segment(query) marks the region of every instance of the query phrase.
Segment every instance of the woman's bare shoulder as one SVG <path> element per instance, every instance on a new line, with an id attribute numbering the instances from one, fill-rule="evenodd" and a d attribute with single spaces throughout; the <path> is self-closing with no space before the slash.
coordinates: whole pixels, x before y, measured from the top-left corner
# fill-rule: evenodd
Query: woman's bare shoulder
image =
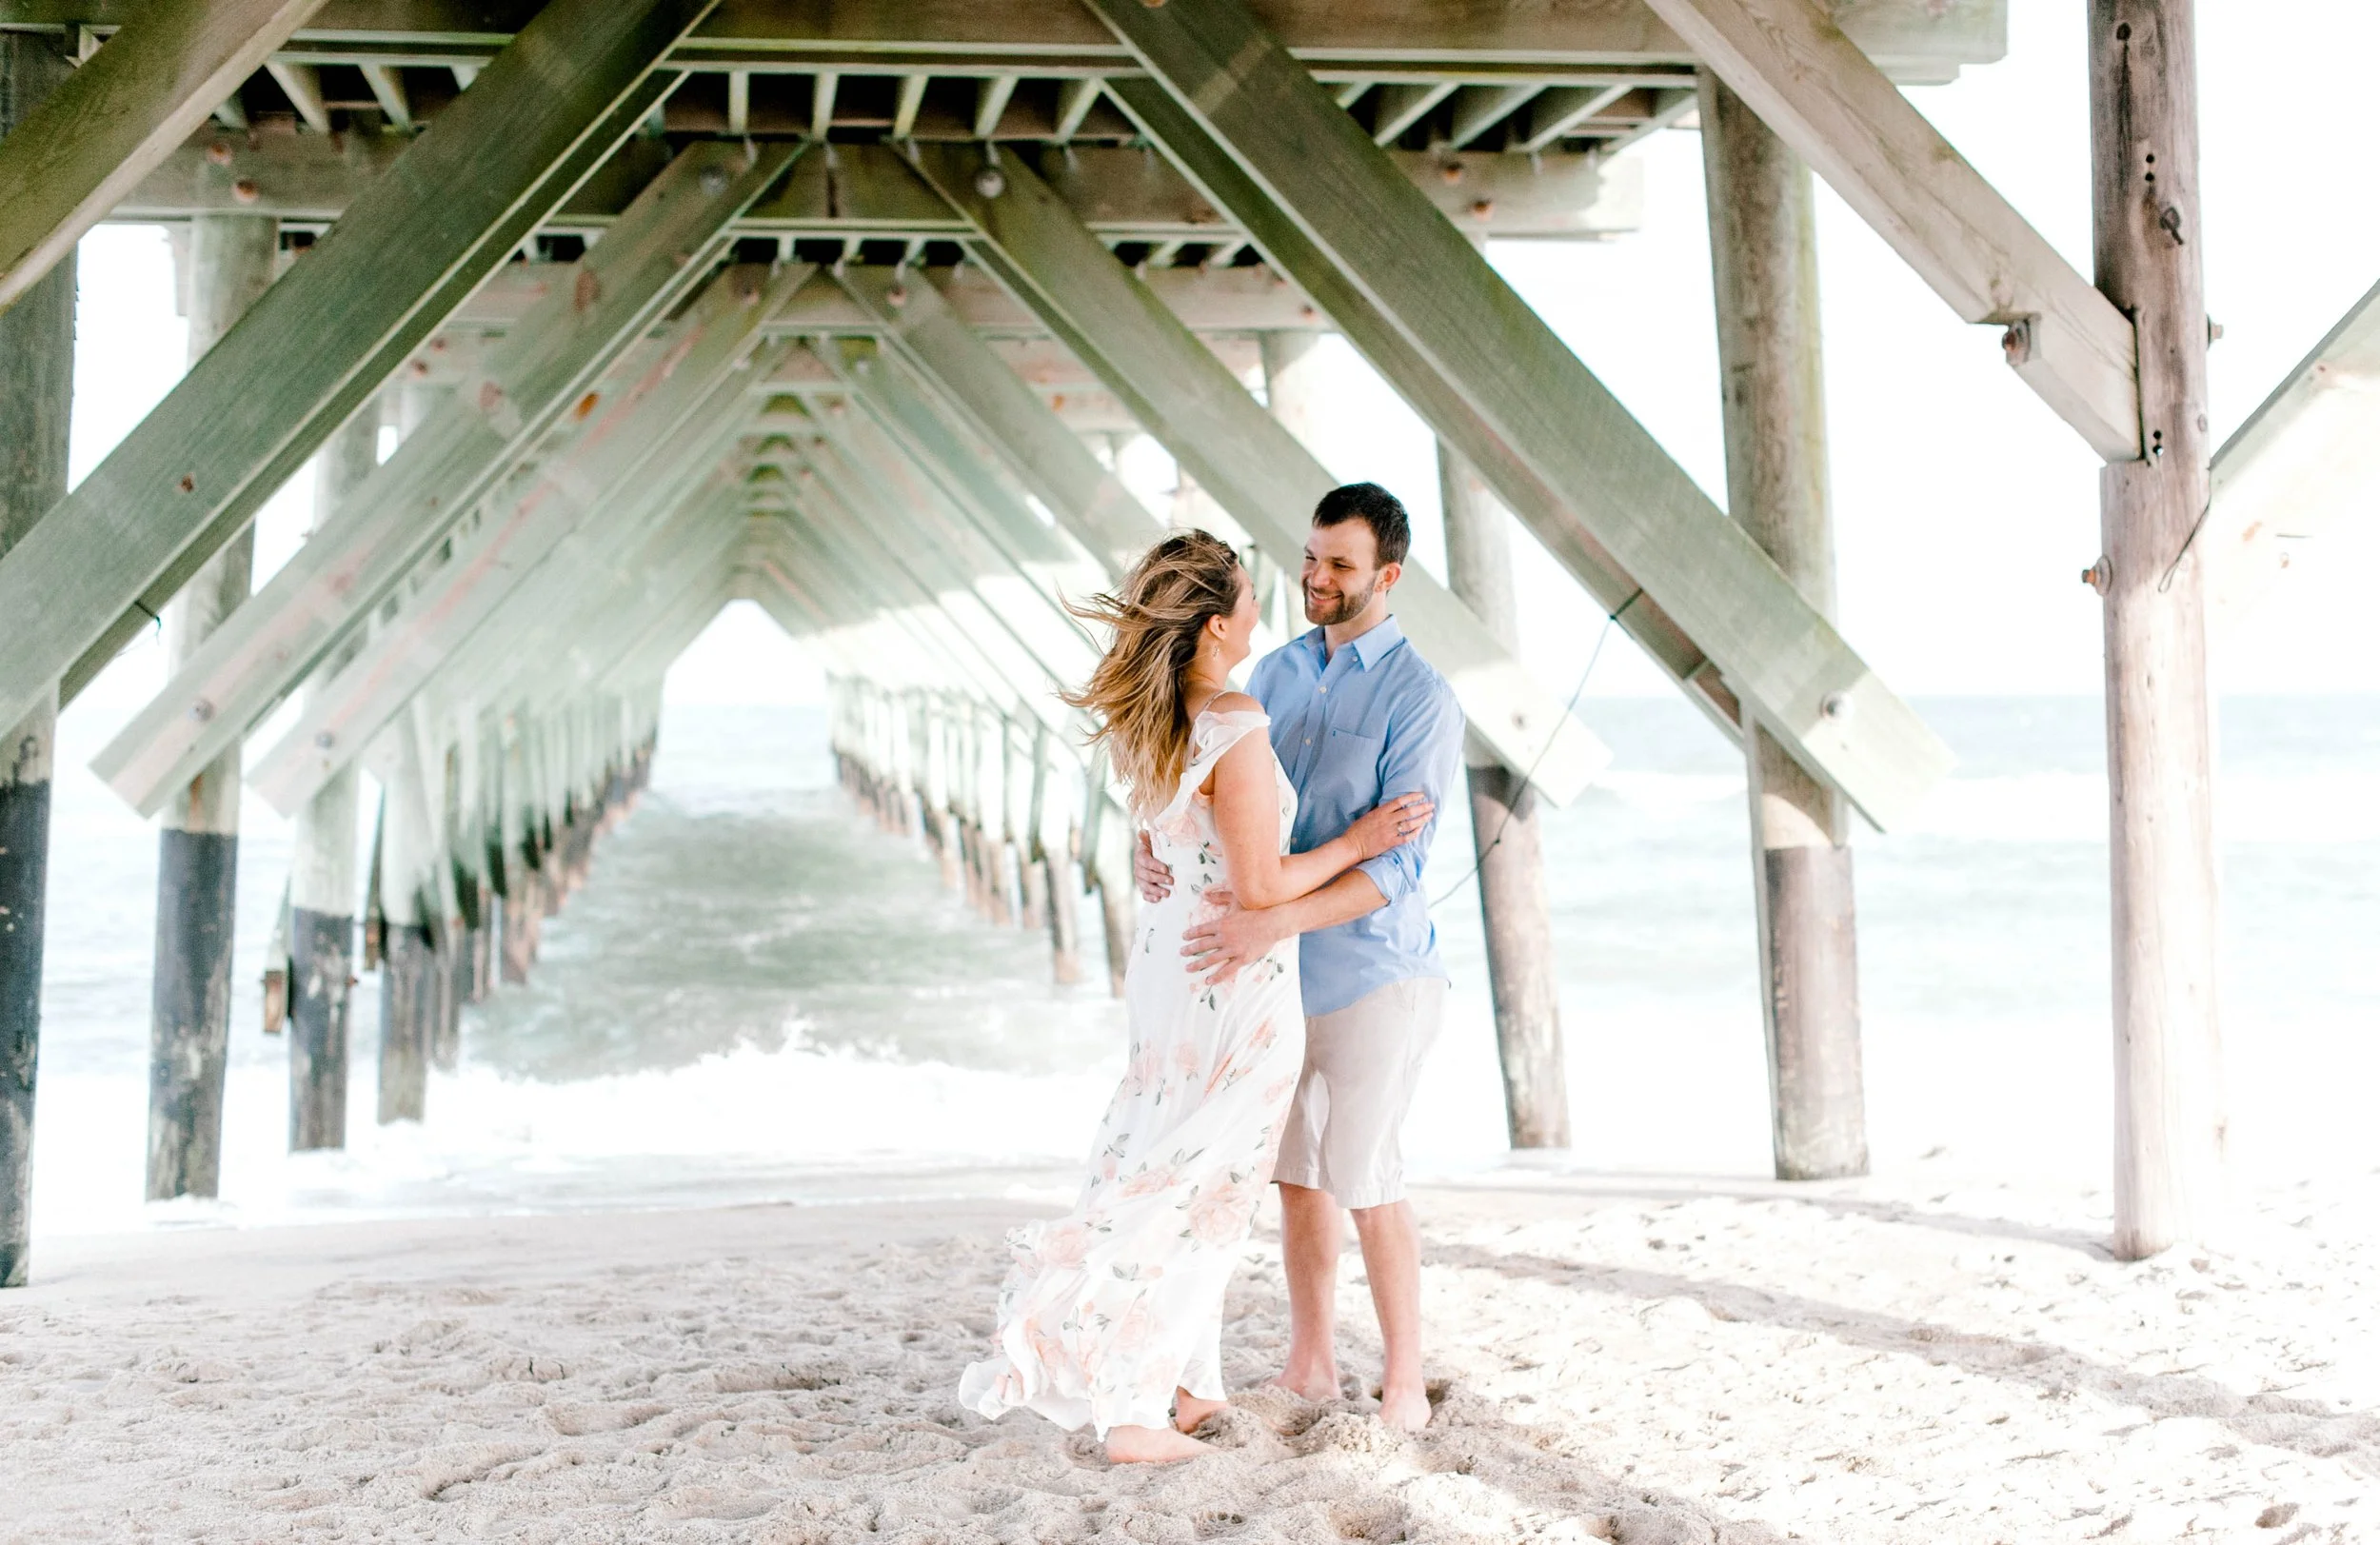
<path id="1" fill-rule="evenodd" d="M 1224 691 L 1209 701 L 1203 712 L 1219 714 L 1263 712 L 1260 703 L 1248 693 L 1237 691 Z"/>

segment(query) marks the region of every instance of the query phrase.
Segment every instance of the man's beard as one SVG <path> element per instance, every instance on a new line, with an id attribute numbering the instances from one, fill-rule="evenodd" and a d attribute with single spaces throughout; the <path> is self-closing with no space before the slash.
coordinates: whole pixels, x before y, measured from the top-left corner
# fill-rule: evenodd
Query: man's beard
<path id="1" fill-rule="evenodd" d="M 1335 601 L 1319 601 L 1315 592 L 1308 590 L 1305 595 L 1307 620 L 1313 624 L 1326 626 L 1346 623 L 1360 615 L 1375 596 L 1378 587 L 1377 583 L 1358 595 L 1341 590 Z"/>

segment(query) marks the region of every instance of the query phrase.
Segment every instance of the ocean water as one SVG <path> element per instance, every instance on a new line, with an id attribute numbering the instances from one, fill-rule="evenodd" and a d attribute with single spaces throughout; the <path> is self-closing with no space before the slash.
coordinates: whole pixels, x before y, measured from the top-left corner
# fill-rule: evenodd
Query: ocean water
<path id="1" fill-rule="evenodd" d="M 378 980 L 361 984 L 347 1151 L 286 1155 L 286 1044 L 262 1033 L 258 979 L 288 858 L 288 825 L 252 799 L 245 818 L 223 1198 L 156 1207 L 141 1202 L 155 835 L 82 769 L 112 716 L 79 706 L 67 718 L 56 807 L 36 1157 L 37 1233 L 407 1215 L 962 1194 L 1061 1195 L 1117 1074 L 1123 1021 L 1103 982 L 1055 987 L 1041 936 L 986 924 L 945 890 L 922 851 L 861 820 L 832 782 L 823 713 L 800 707 L 671 706 L 648 799 L 597 851 L 592 881 L 551 924 L 536 980 L 466 1012 L 462 1066 L 432 1078 L 425 1124 L 372 1124 Z M 1918 706 L 1959 753 L 1959 770 L 1907 831 L 1861 835 L 1856 855 L 1870 1138 L 1880 1167 L 1944 1151 L 1972 1171 L 2104 1180 L 2111 1135 L 2105 789 L 2096 701 L 1941 699 Z M 1617 754 L 1611 774 L 1546 826 L 1577 1145 L 1558 1162 L 1599 1170 L 1761 1176 L 1769 1159 L 1743 778 L 1732 753 L 1682 703 L 1607 698 L 1582 710 Z M 2261 1181 L 2380 1162 L 2380 699 L 2283 698 L 2224 703 L 2220 796 L 2225 842 L 2225 1031 L 2234 1146 L 2243 1175 Z M 1439 834 L 1431 886 L 1455 995 L 1407 1139 L 1417 1174 L 1460 1176 L 1506 1161 L 1468 827 L 1458 801 Z"/>

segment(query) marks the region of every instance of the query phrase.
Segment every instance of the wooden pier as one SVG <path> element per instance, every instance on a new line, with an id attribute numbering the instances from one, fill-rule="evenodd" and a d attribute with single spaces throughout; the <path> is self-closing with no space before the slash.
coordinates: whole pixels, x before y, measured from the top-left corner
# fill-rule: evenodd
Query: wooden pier
<path id="1" fill-rule="evenodd" d="M 1471 802 L 1512 1142 L 1559 1148 L 1574 1131 L 1556 1000 L 1562 938 L 1548 916 L 1538 822 L 1587 788 L 1609 753 L 1517 650 L 1509 534 L 1517 519 L 1578 584 L 1585 626 L 1610 618 L 1744 756 L 1779 1177 L 1848 1177 L 1866 1169 L 1851 834 L 1902 823 L 1950 768 L 1947 750 L 1835 627 L 1812 189 L 1821 176 L 2100 454 L 2115 895 L 2116 1249 L 2145 1256 L 2206 1227 L 2221 1161 L 2206 624 L 2263 587 L 2283 435 L 2315 399 L 2279 393 L 2236 451 L 2237 515 L 2207 433 L 2189 0 L 2092 0 L 2096 272 L 2075 273 L 1900 94 L 2001 55 L 2007 0 L 1587 0 L 1557 6 L 1342 0 L 0 0 L 0 725 L 16 725 L 0 759 L 0 1284 L 24 1281 L 45 865 L 53 719 L 135 635 L 166 619 L 169 681 L 95 760 L 98 775 L 162 829 L 149 1195 L 215 1192 L 242 782 L 298 822 L 287 929 L 291 1147 L 339 1147 L 361 970 L 378 962 L 378 1120 L 424 1119 L 434 1068 L 455 1064 L 462 1004 L 534 971 L 540 934 L 649 775 L 664 671 L 728 601 L 753 601 L 827 664 L 839 776 L 875 821 L 920 842 L 988 920 L 1046 934 L 1057 981 L 1091 975 L 1080 904 L 1094 892 L 1117 990 L 1132 920 L 1127 822 L 1059 689 L 1081 682 L 1101 643 L 1063 604 L 1106 583 L 1165 527 L 1114 465 L 1124 437 L 1152 436 L 1211 523 L 1250 553 L 1278 632 L 1315 498 L 1336 482 L 1308 444 L 1331 396 L 1313 341 L 1339 333 L 1438 437 L 1449 573 L 1411 568 L 1396 598 L 1404 630 L 1454 684 L 1469 722 Z M 1683 125 L 1704 135 L 1729 478 L 1720 508 L 1489 267 L 1488 240 L 1624 240 L 1642 204 L 1635 142 Z M 86 479 L 66 488 L 75 240 L 110 218 L 174 229 L 191 324 L 189 373 Z M 251 588 L 247 532 L 260 505 L 313 462 L 318 521 L 292 560 Z"/>

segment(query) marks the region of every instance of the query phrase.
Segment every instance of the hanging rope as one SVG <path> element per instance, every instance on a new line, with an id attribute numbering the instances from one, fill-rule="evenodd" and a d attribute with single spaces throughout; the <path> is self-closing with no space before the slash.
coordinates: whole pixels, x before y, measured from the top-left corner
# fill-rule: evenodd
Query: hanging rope
<path id="1" fill-rule="evenodd" d="M 1534 777 L 1560 732 L 1560 723 L 1567 720 L 1588 683 L 1617 622 L 1644 592 L 1640 586 L 1616 609 L 1608 613 L 1585 666 L 1553 731 L 1530 763 L 1491 841 L 1482 846 L 1477 846 L 1475 861 L 1466 873 L 1430 902 L 1434 906 L 1441 904 L 1472 881 L 1482 869 L 1486 857 L 1499 846 L 1513 819 L 1514 809 L 1534 781 Z"/>

